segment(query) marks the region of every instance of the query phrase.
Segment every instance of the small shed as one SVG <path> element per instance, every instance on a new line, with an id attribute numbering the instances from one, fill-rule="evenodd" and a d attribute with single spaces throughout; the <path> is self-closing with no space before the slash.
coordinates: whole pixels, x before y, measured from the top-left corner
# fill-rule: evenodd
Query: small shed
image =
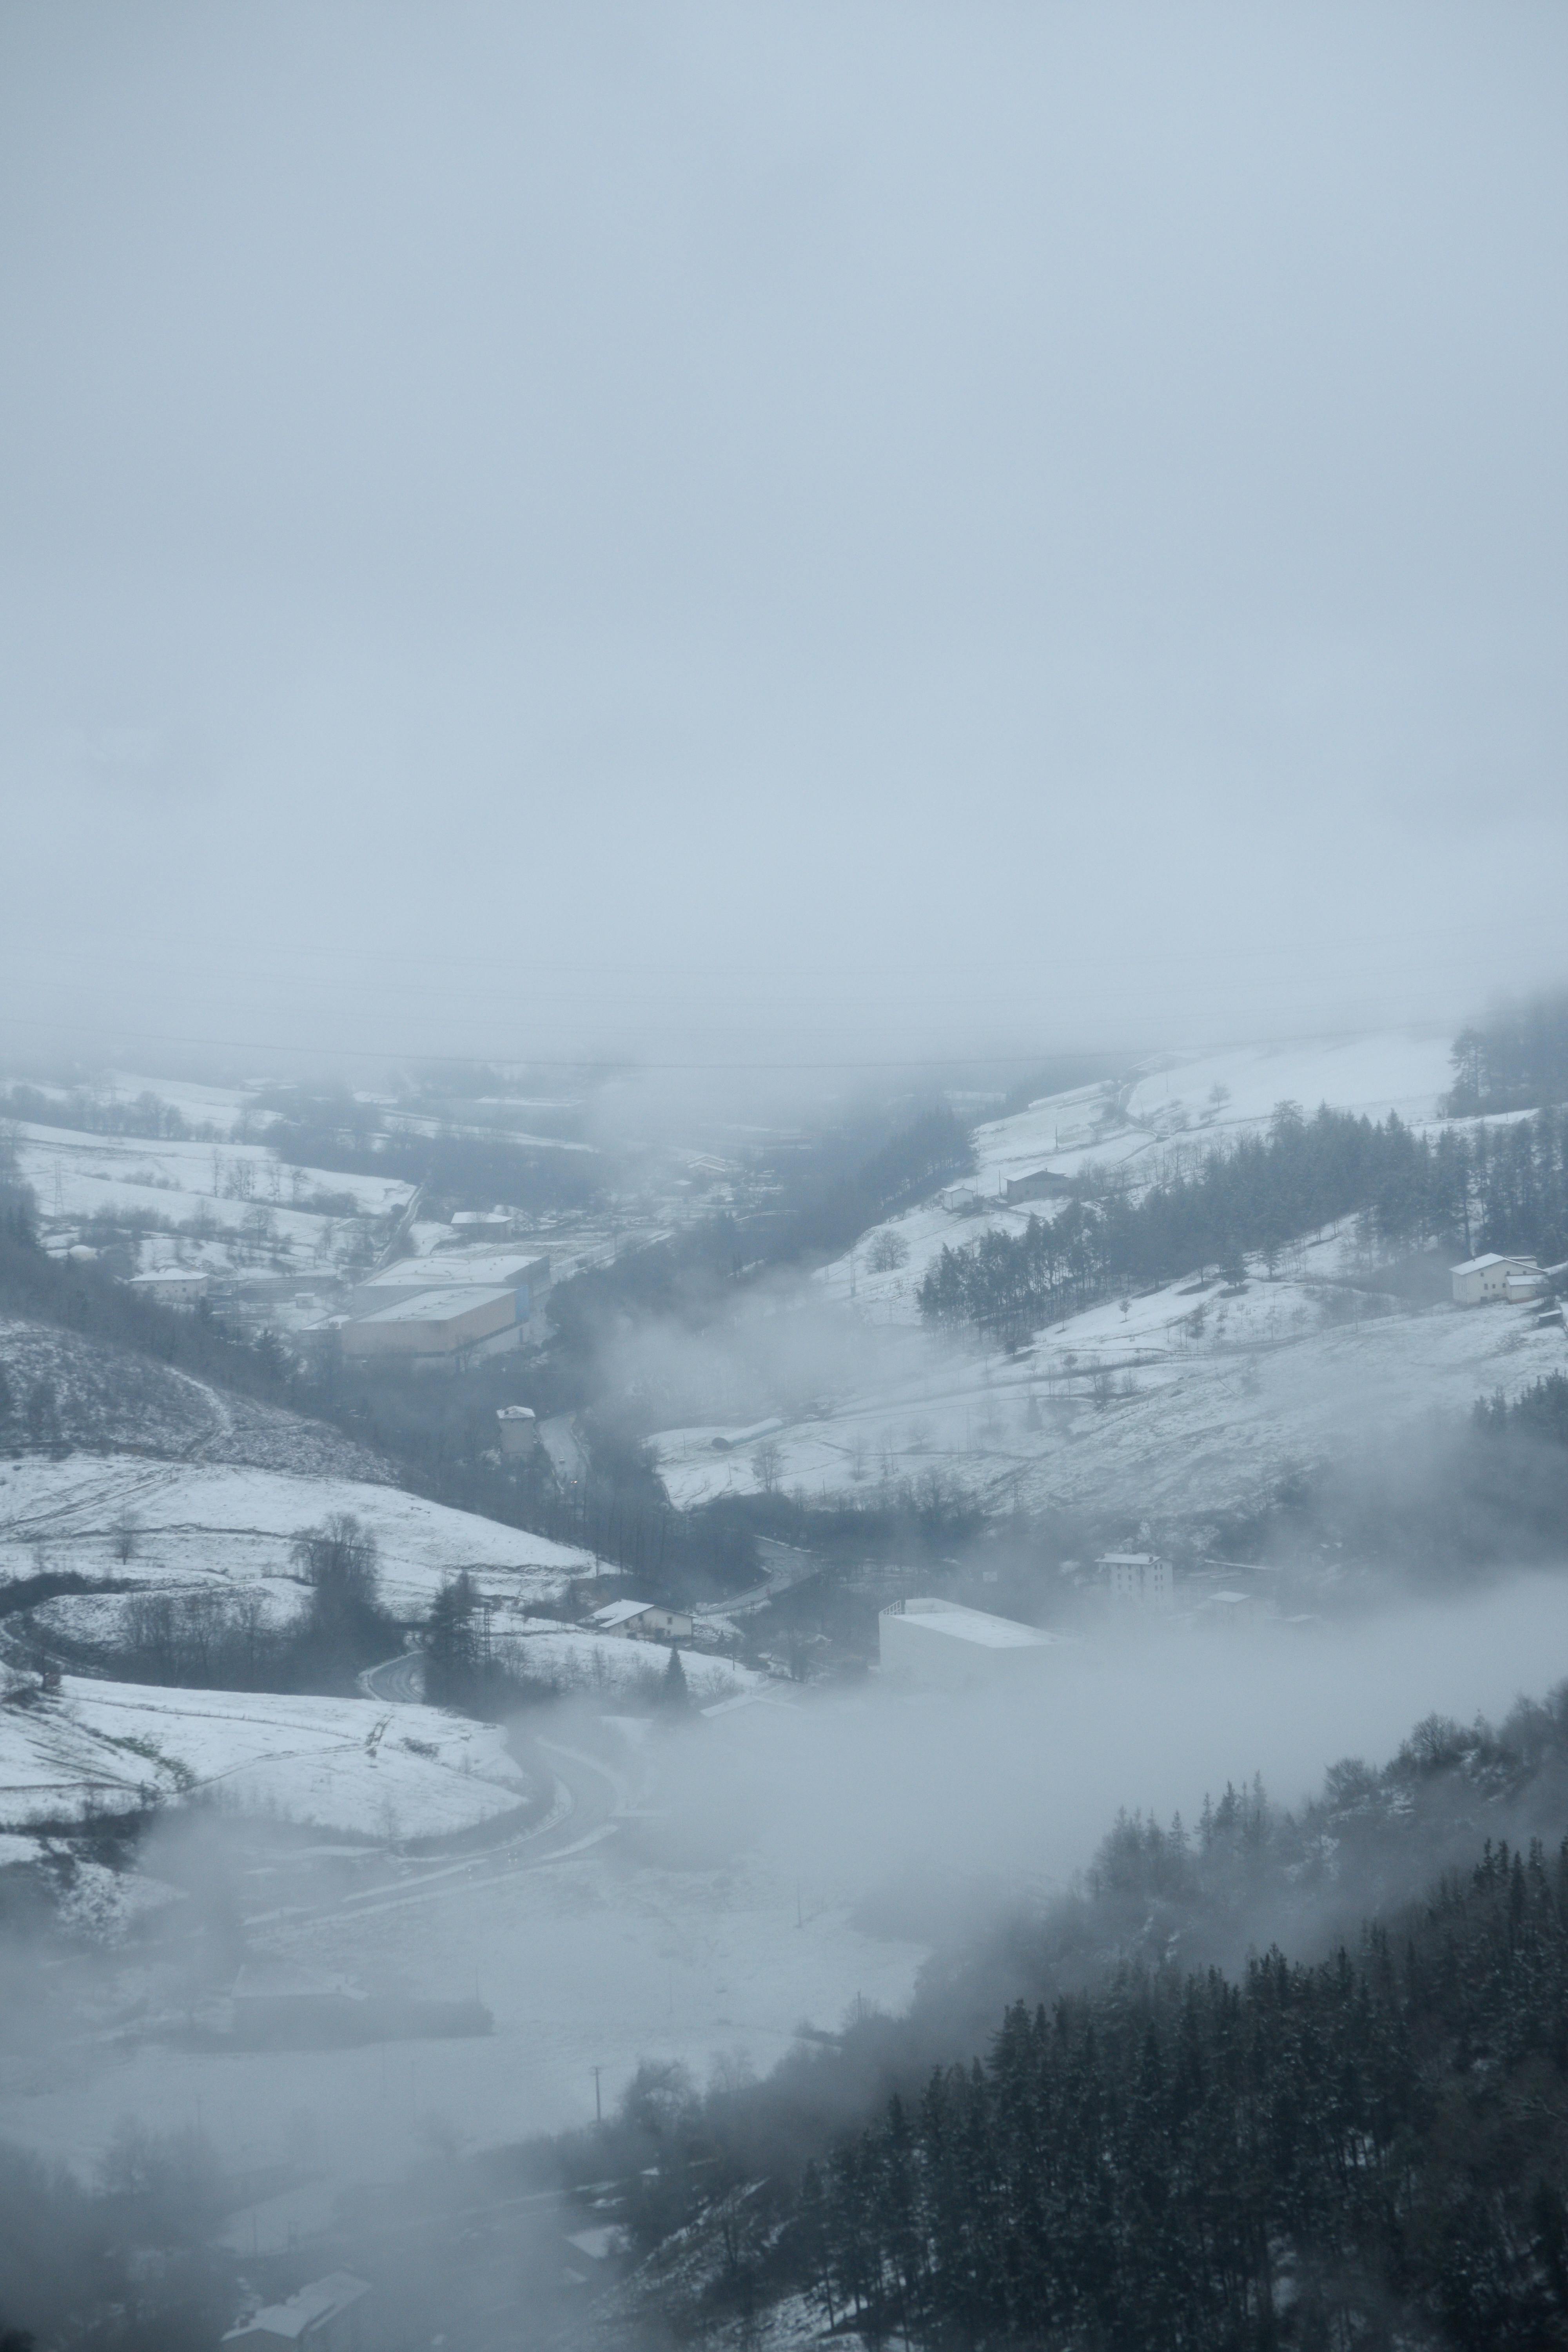
<path id="1" fill-rule="evenodd" d="M 540 1443 L 537 1417 L 533 1409 L 518 1405 L 497 1408 L 497 1419 L 500 1450 L 503 1455 L 516 1457 L 531 1455 L 538 1447 Z"/>

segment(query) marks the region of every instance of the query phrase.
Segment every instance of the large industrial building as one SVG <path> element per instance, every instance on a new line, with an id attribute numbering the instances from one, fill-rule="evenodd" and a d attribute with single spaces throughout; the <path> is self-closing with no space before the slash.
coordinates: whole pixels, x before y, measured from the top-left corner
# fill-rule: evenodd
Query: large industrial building
<path id="1" fill-rule="evenodd" d="M 958 1691 L 1033 1684 L 1040 1675 L 1047 1652 L 1060 1645 L 1061 1638 L 1019 1622 L 939 1598 L 911 1598 L 893 1602 L 879 1614 L 879 1666 L 886 1680 L 910 1688 Z"/>
<path id="2" fill-rule="evenodd" d="M 397 1261 L 358 1286 L 352 1296 L 350 1318 L 340 1328 L 344 1357 L 356 1360 L 396 1360 L 422 1369 L 457 1370 L 487 1356 L 518 1346 L 530 1334 L 549 1286 L 550 1261 L 544 1255 L 485 1251 L 468 1254 L 447 1253 Z"/>

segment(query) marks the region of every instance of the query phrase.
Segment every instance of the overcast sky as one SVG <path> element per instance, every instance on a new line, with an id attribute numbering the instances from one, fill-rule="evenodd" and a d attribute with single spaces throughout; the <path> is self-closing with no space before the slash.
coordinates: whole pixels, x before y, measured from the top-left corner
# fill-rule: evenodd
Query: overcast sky
<path id="1" fill-rule="evenodd" d="M 1462 1014 L 1492 992 L 1563 976 L 1567 18 L 1560 6 L 863 5 L 17 5 L 0 12 L 0 1045 L 245 1039 L 279 1048 L 825 1057 L 1176 1041 Z"/>

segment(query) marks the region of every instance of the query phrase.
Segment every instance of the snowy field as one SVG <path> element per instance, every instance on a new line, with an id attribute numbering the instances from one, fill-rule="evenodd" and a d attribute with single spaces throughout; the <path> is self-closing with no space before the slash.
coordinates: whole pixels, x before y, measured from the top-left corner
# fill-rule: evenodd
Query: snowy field
<path id="1" fill-rule="evenodd" d="M 932 1202 L 871 1231 L 816 1277 L 826 1295 L 876 1320 L 911 1323 L 918 1319 L 917 1294 L 926 1268 L 945 1245 L 962 1246 L 989 1229 L 1022 1233 L 1030 1217 L 1052 1214 L 1049 1198 L 1006 1206 L 999 1199 L 1007 1182 L 1044 1170 L 1070 1180 L 1094 1170 L 1144 1181 L 1182 1170 L 1204 1150 L 1265 1129 L 1278 1104 L 1293 1100 L 1309 1118 L 1321 1105 L 1381 1120 L 1393 1112 L 1416 1128 L 1437 1119 L 1439 1099 L 1452 1082 L 1448 1040 L 1392 1034 L 1212 1052 L 1164 1060 L 1127 1086 L 1106 1083 L 1042 1098 L 1019 1113 L 974 1130 L 975 1172 L 963 1186 L 986 1203 L 982 1213 L 960 1215 Z M 903 1265 L 877 1272 L 870 1264 L 880 1234 L 892 1234 L 907 1255 Z"/>
<path id="2" fill-rule="evenodd" d="M 797 1420 L 778 1402 L 768 1474 L 813 1499 L 940 1470 L 991 1502 L 1104 1504 L 1173 1511 L 1249 1501 L 1289 1467 L 1436 1408 L 1466 1409 L 1479 1393 L 1512 1392 L 1568 1362 L 1564 1331 L 1519 1309 L 1370 1312 L 1343 1285 L 1367 1271 L 1352 1222 L 1285 1254 L 1272 1273 L 1256 1262 L 1239 1296 L 1173 1283 L 1152 1296 L 1092 1307 L 1047 1332 L 1025 1356 L 1009 1359 L 976 1339 L 924 1332 L 917 1311 L 920 1281 L 939 1252 L 1054 1213 L 1049 1198 L 965 1214 L 929 1202 L 875 1230 L 812 1279 L 830 1318 L 852 1315 L 860 1342 L 840 1341 L 837 1360 L 847 1369 L 826 1413 Z M 1181 1170 L 1206 1148 L 1265 1128 L 1281 1099 L 1430 1126 L 1451 1076 L 1447 1040 L 1386 1035 L 1178 1057 L 1121 1087 L 1107 1084 L 1052 1097 L 976 1130 L 977 1173 L 966 1188 L 991 1202 L 1006 1181 L 1045 1168 L 1069 1178 L 1090 1167 L 1128 1171 L 1135 1183 Z M 758 1486 L 754 1446 L 716 1447 L 722 1423 L 666 1428 L 654 1440 L 671 1499 L 687 1506 Z M 818 1339 L 824 1360 L 832 1361 L 831 1322 Z M 889 1239 L 899 1265 L 873 1265 Z M 800 1386 L 784 1377 L 774 1383 L 775 1399 Z"/>
<path id="3" fill-rule="evenodd" d="M 1293 1255 L 1272 1280 L 1256 1265 L 1243 1292 L 1174 1283 L 1127 1305 L 1110 1300 L 1054 1327 L 1016 1359 L 942 1335 L 889 1329 L 884 1381 L 839 1399 L 831 1417 L 787 1423 L 773 1433 L 778 1483 L 814 1498 L 940 1470 L 993 1503 L 1095 1505 L 1178 1513 L 1250 1502 L 1287 1469 L 1442 1409 L 1466 1411 L 1480 1394 L 1515 1393 L 1548 1371 L 1568 1370 L 1568 1336 L 1560 1321 L 1539 1325 L 1531 1308 L 1399 1307 L 1377 1313 L 1342 1281 L 1355 1247 L 1350 1230 L 1332 1230 Z M 715 1452 L 711 1426 L 662 1431 L 656 1439 L 661 1473 L 673 1501 L 688 1506 L 726 1492 L 755 1491 L 756 1449 Z"/>
<path id="4" fill-rule="evenodd" d="M 0 1823 L 13 1833 L 51 1817 L 77 1818 L 89 1806 L 107 1811 L 132 1809 L 152 1798 L 208 1800 L 231 1811 L 380 1840 L 445 1834 L 470 1828 L 520 1806 L 530 1788 L 499 1730 L 430 1708 L 355 1700 L 185 1690 L 66 1677 L 58 1696 L 0 1707 Z"/>
<path id="5" fill-rule="evenodd" d="M 611 1699 L 665 1674 L 668 1645 L 588 1632 L 543 1619 L 515 1618 L 509 1612 L 493 1619 L 495 1650 L 505 1664 L 533 1678 L 554 1683 L 560 1692 Z M 690 1648 L 684 1642 L 678 1643 L 688 1690 L 694 1703 L 704 1707 L 763 1689 L 767 1678 L 753 1670 Z"/>
<path id="6" fill-rule="evenodd" d="M 204 1252 L 198 1239 L 195 1255 L 222 1258 L 226 1244 L 256 1239 L 264 1218 L 268 1246 L 285 1246 L 300 1263 L 331 1265 L 344 1220 L 305 1206 L 319 1192 L 353 1200 L 359 1217 L 376 1218 L 406 1205 L 414 1188 L 395 1180 L 287 1167 L 264 1143 L 208 1142 L 100 1136 L 26 1123 L 16 1129 L 16 1157 L 45 1220 L 82 1222 L 100 1213 L 155 1215 L 178 1228 L 200 1225 L 214 1237 Z M 175 1237 L 151 1240 L 143 1253 L 145 1266 L 174 1262 Z"/>
<path id="7" fill-rule="evenodd" d="M 268 1589 L 292 1575 L 289 1549 L 295 1533 L 338 1513 L 351 1513 L 374 1534 L 379 1548 L 381 1599 L 395 1614 L 422 1617 L 444 1580 L 467 1568 L 483 1597 L 502 1605 L 538 1608 L 595 1566 L 592 1554 L 381 1485 L 342 1477 L 298 1475 L 237 1465 L 154 1461 L 127 1453 L 0 1462 L 0 1578 L 29 1575 L 39 1570 L 121 1578 L 146 1586 L 235 1592 L 243 1588 Z M 117 1528 L 134 1528 L 132 1558 L 123 1562 L 117 1557 Z"/>
<path id="8" fill-rule="evenodd" d="M 311 2159 L 327 2179 L 256 2216 L 258 2242 L 281 2242 L 291 2226 L 320 2226 L 342 2179 L 388 2175 L 441 2139 L 484 2146 L 591 2120 L 597 2065 L 607 2110 L 642 2059 L 684 2063 L 703 2081 L 713 2068 L 763 2071 L 788 2051 L 803 2021 L 835 2028 L 858 2000 L 897 2010 L 908 2000 L 923 1948 L 868 1932 L 851 1917 L 857 1876 L 836 1862 L 802 1873 L 746 1839 L 708 1838 L 705 1853 L 665 1852 L 668 1800 L 655 1738 L 647 1738 L 600 1774 L 615 1787 L 613 1811 L 597 1836 L 538 1864 L 504 1849 L 428 1864 L 397 1864 L 389 1883 L 329 1908 L 292 1912 L 273 1901 L 251 1924 L 247 1950 L 369 1993 L 448 2000 L 477 1993 L 496 2017 L 492 2036 L 331 2049 L 202 2052 L 124 2030 L 105 2007 L 105 2030 L 50 2049 L 0 2050 L 0 2133 L 90 2169 L 124 2114 L 164 2129 L 200 2116 L 220 2153 L 236 2166 L 274 2164 L 298 2147 L 308 2121 Z M 754 1734 L 768 1708 L 746 1708 L 695 1728 L 689 1738 L 715 1786 L 774 1760 Z M 147 1975 L 127 1963 L 125 2001 L 148 2005 Z M 399 1708 L 380 1744 L 383 1756 L 417 1711 Z"/>

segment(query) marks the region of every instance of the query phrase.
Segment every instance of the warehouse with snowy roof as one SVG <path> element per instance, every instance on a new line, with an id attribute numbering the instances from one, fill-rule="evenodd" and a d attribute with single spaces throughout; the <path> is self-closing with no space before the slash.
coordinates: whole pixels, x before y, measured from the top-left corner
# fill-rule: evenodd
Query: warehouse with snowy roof
<path id="1" fill-rule="evenodd" d="M 1039 1677 L 1047 1652 L 1061 1645 L 1061 1638 L 1017 1622 L 937 1598 L 910 1598 L 893 1602 L 880 1612 L 879 1622 L 879 1665 L 884 1679 L 904 1687 L 959 1691 L 1027 1684 Z"/>

